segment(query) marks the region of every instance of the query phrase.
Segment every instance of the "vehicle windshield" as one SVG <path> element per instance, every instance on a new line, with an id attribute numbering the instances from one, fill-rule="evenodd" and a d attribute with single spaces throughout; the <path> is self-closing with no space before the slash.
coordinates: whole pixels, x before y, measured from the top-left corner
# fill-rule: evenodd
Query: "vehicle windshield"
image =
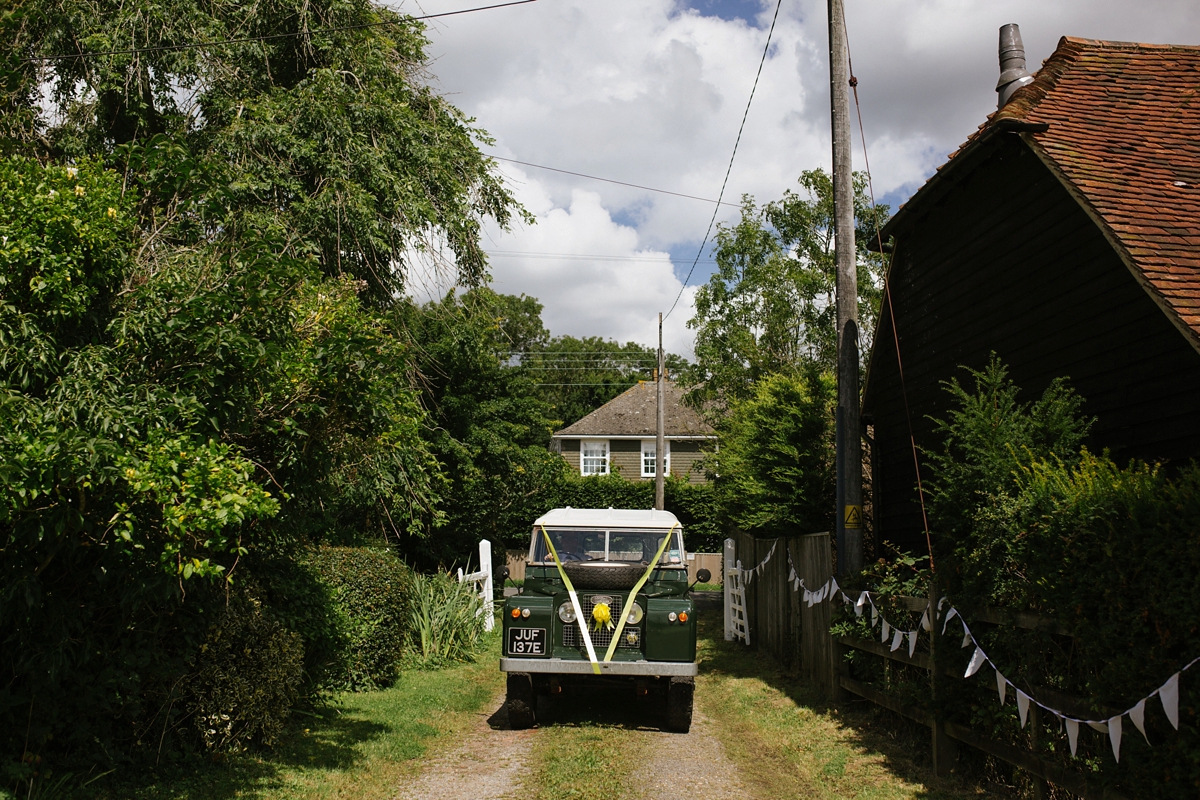
<path id="1" fill-rule="evenodd" d="M 668 532 L 664 530 L 632 530 L 628 529 L 606 530 L 575 528 L 548 528 L 547 532 L 561 561 L 590 561 L 594 560 L 648 564 L 658 550 Z M 663 565 L 682 565 L 683 559 L 682 532 L 676 527 L 672 540 L 665 549 L 659 562 Z M 553 562 L 546 548 L 545 538 L 540 529 L 534 529 L 534 562 Z"/>

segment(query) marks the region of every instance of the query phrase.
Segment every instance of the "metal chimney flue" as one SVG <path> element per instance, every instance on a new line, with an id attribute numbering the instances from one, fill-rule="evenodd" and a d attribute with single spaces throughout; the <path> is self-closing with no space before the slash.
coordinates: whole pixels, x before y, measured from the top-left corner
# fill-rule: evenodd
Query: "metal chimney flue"
<path id="1" fill-rule="evenodd" d="M 1027 70 L 1023 44 L 1018 24 L 1011 23 L 1002 26 L 999 30 L 999 60 L 1001 73 L 996 88 L 998 95 L 998 108 L 1003 108 L 1017 89 L 1032 82 L 1034 78 Z"/>

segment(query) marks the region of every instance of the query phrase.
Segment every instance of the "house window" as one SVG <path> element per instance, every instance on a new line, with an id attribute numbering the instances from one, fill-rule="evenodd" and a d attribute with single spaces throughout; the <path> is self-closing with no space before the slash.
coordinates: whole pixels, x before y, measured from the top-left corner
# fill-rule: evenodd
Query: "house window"
<path id="1" fill-rule="evenodd" d="M 584 440 L 581 446 L 581 474 L 585 476 L 594 475 L 604 475 L 609 474 L 608 442 L 604 440 Z"/>
<path id="2" fill-rule="evenodd" d="M 656 476 L 656 440 L 643 440 L 641 448 L 641 476 L 651 478 Z M 670 475 L 670 442 L 665 442 L 664 463 L 664 474 Z"/>

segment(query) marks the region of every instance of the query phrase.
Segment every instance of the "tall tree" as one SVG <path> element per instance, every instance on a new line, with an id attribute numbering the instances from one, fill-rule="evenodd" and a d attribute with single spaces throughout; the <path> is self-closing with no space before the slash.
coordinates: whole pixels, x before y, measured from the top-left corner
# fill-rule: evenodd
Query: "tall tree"
<path id="1" fill-rule="evenodd" d="M 518 209 L 476 146 L 485 136 L 427 85 L 421 26 L 365 0 L 172 0 L 134 4 L 105 0 L 20 0 L 0 13 L 1 148 L 18 155 L 0 164 L 0 448 L 6 468 L 0 472 L 0 745 L 15 753 L 34 743 L 80 760 L 124 758 L 142 749 L 144 730 L 178 731 L 189 711 L 179 696 L 206 630 L 225 614 L 224 590 L 243 596 L 276 577 L 255 559 L 267 551 L 287 560 L 315 538 L 425 533 L 443 519 L 447 481 L 430 441 L 413 370 L 416 353 L 397 297 L 414 252 L 447 252 L 466 284 L 486 275 L 479 226 L 488 217 L 504 225 Z M 231 583 L 196 580 L 235 575 Z"/>
<path id="2" fill-rule="evenodd" d="M 534 298 L 500 295 L 484 287 L 464 293 L 450 292 L 443 300 L 404 310 L 417 354 L 422 401 L 432 419 L 423 434 L 445 473 L 448 482 L 442 507 L 448 523 L 435 535 L 408 547 L 426 565 L 435 566 L 468 557 L 481 536 L 501 546 L 528 536 L 528 524 L 544 510 L 538 505 L 566 468 L 565 462 L 546 447 L 553 427 L 549 407 L 521 367 L 508 366 L 514 345 L 527 347 L 546 338 L 540 319 L 540 305 Z"/>
<path id="3" fill-rule="evenodd" d="M 0 24 L 10 68 L 0 90 L 13 111 L 34 107 L 44 89 L 53 103 L 37 117 L 19 113 L 5 129 L 10 145 L 68 159 L 99 152 L 122 171 L 145 179 L 138 186 L 149 240 L 140 252 L 145 256 L 166 245 L 238 238 L 271 230 L 294 255 L 317 257 L 327 274 L 347 274 L 363 281 L 377 299 L 388 300 L 404 287 L 404 274 L 416 254 L 450 252 L 457 273 L 470 285 L 487 274 L 478 232 L 485 216 L 506 226 L 516 206 L 476 144 L 488 138 L 428 85 L 423 25 L 367 0 L 224 0 L 165 0 L 153 4 L 98 0 L 23 0 Z M 203 170 L 210 178 L 202 183 L 190 178 Z"/>
<path id="4" fill-rule="evenodd" d="M 836 271 L 833 254 L 833 204 L 831 179 L 823 170 L 804 171 L 799 180 L 804 195 L 788 190 L 782 199 L 758 207 L 752 197 L 744 197 L 740 221 L 718 230 L 716 251 L 717 271 L 696 294 L 696 313 L 688 325 L 696 330 L 694 369 L 689 372 L 693 402 L 717 402 L 720 408 L 752 394 L 755 382 L 771 374 L 811 363 L 832 371 L 836 358 L 835 289 Z M 876 218 L 867 196 L 865 174 L 855 175 L 856 237 L 859 265 L 859 293 L 861 352 L 868 352 L 880 302 L 883 264 L 879 255 L 866 250 L 875 235 Z M 876 208 L 880 226 L 888 219 L 888 208 L 882 205 Z"/>

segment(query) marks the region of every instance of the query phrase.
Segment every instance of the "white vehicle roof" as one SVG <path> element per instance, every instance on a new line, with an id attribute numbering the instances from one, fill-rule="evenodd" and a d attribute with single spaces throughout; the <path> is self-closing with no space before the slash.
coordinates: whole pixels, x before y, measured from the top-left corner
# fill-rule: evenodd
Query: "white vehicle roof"
<path id="1" fill-rule="evenodd" d="M 559 527 L 634 528 L 661 528 L 668 529 L 679 524 L 677 517 L 670 512 L 653 509 L 640 510 L 618 509 L 579 509 L 568 507 L 567 508 L 553 509 L 535 521 L 534 526 Z"/>

